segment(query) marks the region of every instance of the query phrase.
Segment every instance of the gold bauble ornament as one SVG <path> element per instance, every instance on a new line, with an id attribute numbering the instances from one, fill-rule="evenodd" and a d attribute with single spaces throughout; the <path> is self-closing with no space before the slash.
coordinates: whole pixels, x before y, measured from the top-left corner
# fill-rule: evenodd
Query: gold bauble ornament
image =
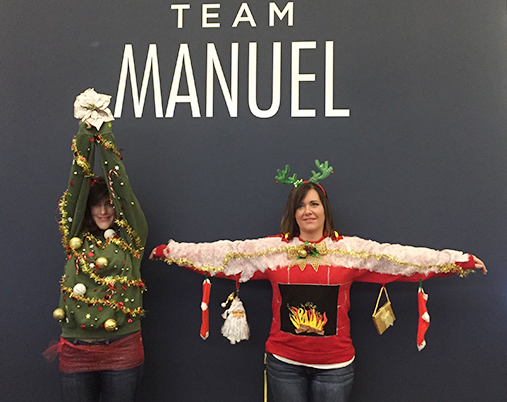
<path id="1" fill-rule="evenodd" d="M 105 257 L 98 257 L 95 262 L 95 266 L 98 268 L 103 268 L 107 267 L 108 263 L 108 259 Z"/>
<path id="2" fill-rule="evenodd" d="M 306 258 L 308 254 L 306 250 L 304 249 L 300 250 L 299 249 L 298 253 L 300 257 L 305 258 Z"/>
<path id="3" fill-rule="evenodd" d="M 107 319 L 104 324 L 104 328 L 108 331 L 114 331 L 118 329 L 116 321 L 113 319 Z"/>
<path id="4" fill-rule="evenodd" d="M 70 248 L 74 250 L 80 248 L 83 242 L 82 241 L 79 237 L 74 237 L 70 239 L 69 244 Z"/>
<path id="5" fill-rule="evenodd" d="M 65 317 L 65 313 L 64 309 L 60 308 L 58 308 L 53 311 L 53 318 L 59 321 L 63 320 Z"/>

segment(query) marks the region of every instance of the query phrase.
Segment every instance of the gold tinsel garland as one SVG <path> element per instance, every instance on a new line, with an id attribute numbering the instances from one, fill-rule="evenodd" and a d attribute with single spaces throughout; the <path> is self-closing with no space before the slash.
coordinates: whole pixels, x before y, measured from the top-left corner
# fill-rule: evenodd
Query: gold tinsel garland
<path id="1" fill-rule="evenodd" d="M 77 149 L 77 140 L 75 136 L 72 141 L 71 149 L 74 153 L 74 159 L 77 165 L 81 167 L 83 171 L 84 176 L 87 177 L 94 177 L 94 173 L 93 173 L 91 165 L 89 164 L 87 160 Z"/>
<path id="2" fill-rule="evenodd" d="M 68 214 L 65 208 L 67 205 L 67 197 L 70 195 L 66 189 L 63 194 L 59 201 L 58 206 L 61 218 L 59 222 L 59 226 L 62 237 L 62 244 L 66 250 L 68 248 L 69 237 L 68 220 Z"/>
<path id="3" fill-rule="evenodd" d="M 190 260 L 186 258 L 175 259 L 167 258 L 162 259 L 165 263 L 171 264 L 175 263 L 177 265 L 190 267 L 194 269 L 199 271 L 210 272 L 222 272 L 228 264 L 231 259 L 253 258 L 275 253 L 287 251 L 288 247 L 281 247 L 279 248 L 275 248 L 249 254 L 245 253 L 238 253 L 230 252 L 224 257 L 224 261 L 220 267 L 214 267 L 210 265 L 206 265 L 198 266 Z"/>
<path id="4" fill-rule="evenodd" d="M 314 245 L 320 255 L 316 257 L 309 256 L 305 257 L 301 257 L 301 251 L 306 249 L 307 245 L 303 244 L 296 246 L 287 246 L 269 249 L 253 253 L 242 253 L 230 252 L 225 255 L 223 262 L 218 268 L 210 265 L 203 265 L 199 266 L 192 261 L 186 258 L 175 259 L 169 258 L 163 258 L 162 260 L 169 264 L 174 264 L 182 266 L 186 266 L 199 271 L 210 272 L 222 272 L 232 259 L 253 258 L 281 252 L 287 252 L 287 256 L 290 261 L 288 268 L 289 269 L 297 264 L 303 271 L 307 265 L 312 265 L 317 272 L 319 266 L 332 266 L 323 256 L 333 254 L 347 255 L 362 259 L 374 259 L 379 260 L 386 259 L 400 266 L 411 266 L 420 269 L 419 273 L 423 273 L 433 268 L 438 270 L 442 273 L 448 273 L 457 274 L 461 277 L 465 277 L 469 274 L 470 270 L 466 270 L 454 263 L 446 264 L 437 264 L 425 266 L 402 261 L 390 255 L 384 254 L 375 254 L 339 249 L 328 249 L 325 244 L 318 243 Z"/>
<path id="5" fill-rule="evenodd" d="M 108 244 L 112 243 L 116 245 L 133 256 L 138 259 L 140 258 L 140 253 L 145 249 L 142 247 L 139 249 L 133 248 L 131 244 L 129 244 L 119 237 L 115 237 L 108 239 L 104 242 L 96 238 L 95 236 L 88 232 L 87 231 L 84 235 L 87 240 L 94 243 L 98 247 L 104 249 L 108 246 Z"/>
<path id="6" fill-rule="evenodd" d="M 119 283 L 131 287 L 139 287 L 142 291 L 146 290 L 143 279 L 129 279 L 128 277 L 119 275 L 102 277 L 94 273 L 92 268 L 90 268 L 82 253 L 75 253 L 74 256 L 78 261 L 81 268 L 82 272 L 86 274 L 97 283 L 103 285 L 107 285 Z"/>
<path id="7" fill-rule="evenodd" d="M 436 264 L 425 266 L 420 264 L 416 264 L 408 262 L 402 261 L 390 255 L 386 254 L 372 254 L 364 252 L 359 252 L 351 250 L 333 249 L 328 251 L 329 254 L 334 254 L 347 255 L 363 259 L 368 259 L 372 258 L 379 261 L 383 259 L 388 260 L 399 266 L 410 266 L 415 267 L 421 270 L 421 272 L 428 271 L 433 268 L 438 270 L 442 273 L 448 273 L 457 274 L 461 277 L 467 276 L 470 272 L 470 270 L 466 270 L 458 265 L 453 263 L 447 264 Z"/>
<path id="8" fill-rule="evenodd" d="M 118 311 L 122 311 L 123 313 L 132 317 L 140 316 L 144 316 L 145 310 L 140 307 L 133 310 L 128 308 L 123 305 L 123 302 L 118 302 L 114 300 L 109 300 L 93 298 L 90 298 L 74 293 L 73 288 L 65 286 L 62 279 L 61 285 L 61 289 L 62 293 L 66 293 L 72 298 L 87 304 L 95 306 L 97 305 L 106 306 Z"/>
<path id="9" fill-rule="evenodd" d="M 135 231 L 128 223 L 125 219 L 121 219 L 117 218 L 116 220 L 115 218 L 115 222 L 119 227 L 123 227 L 126 231 L 129 236 L 133 239 L 136 244 L 136 246 L 142 249 L 141 244 L 142 246 L 142 242 L 140 238 Z M 133 250 L 133 246 L 129 246 L 132 248 Z"/>
<path id="10" fill-rule="evenodd" d="M 104 149 L 106 149 L 110 150 L 115 154 L 121 159 L 123 159 L 122 155 L 121 154 L 117 149 L 113 142 L 108 140 L 104 140 L 100 135 L 96 135 L 95 138 L 96 142 L 98 143 L 102 143 L 104 147 Z"/>

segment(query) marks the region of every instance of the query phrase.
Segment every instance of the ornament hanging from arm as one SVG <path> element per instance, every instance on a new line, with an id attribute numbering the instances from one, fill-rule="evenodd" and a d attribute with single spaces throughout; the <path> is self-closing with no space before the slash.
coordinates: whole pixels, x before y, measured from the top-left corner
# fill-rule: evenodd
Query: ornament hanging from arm
<path id="1" fill-rule="evenodd" d="M 425 335 L 430 323 L 430 317 L 426 305 L 428 299 L 428 295 L 424 291 L 422 285 L 422 281 L 420 280 L 419 288 L 418 293 L 418 304 L 419 318 L 418 322 L 417 343 L 418 350 L 420 351 L 426 346 Z"/>
<path id="2" fill-rule="evenodd" d="M 230 294 L 226 301 L 221 304 L 224 309 L 231 300 L 231 306 L 222 314 L 222 318 L 225 320 L 221 330 L 222 335 L 229 340 L 232 345 L 243 340 L 248 340 L 250 335 L 250 331 L 246 316 L 246 312 L 242 302 L 239 297 L 239 283 L 237 280 L 236 285 L 236 290 Z"/>
<path id="3" fill-rule="evenodd" d="M 201 305 L 202 315 L 202 321 L 200 331 L 200 335 L 203 340 L 207 339 L 209 335 L 209 305 L 210 293 L 211 283 L 207 274 L 203 284 L 203 293 Z"/>

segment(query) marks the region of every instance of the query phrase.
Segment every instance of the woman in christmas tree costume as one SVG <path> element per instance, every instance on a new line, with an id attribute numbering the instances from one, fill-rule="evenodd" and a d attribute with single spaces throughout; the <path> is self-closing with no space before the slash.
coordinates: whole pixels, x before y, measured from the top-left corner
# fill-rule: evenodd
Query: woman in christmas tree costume
<path id="1" fill-rule="evenodd" d="M 414 281 L 457 273 L 465 276 L 468 269 L 478 268 L 486 272 L 485 264 L 471 255 L 451 250 L 437 251 L 429 249 L 379 243 L 354 237 L 339 236 L 334 230 L 332 214 L 327 195 L 317 181 L 329 175 L 333 169 L 326 163 L 315 162 L 319 170 L 307 183 L 296 179 L 296 175 L 288 177 L 289 166 L 278 172 L 277 180 L 296 185 L 289 196 L 281 227 L 281 235 L 246 241 L 221 241 L 200 244 L 170 242 L 154 249 L 149 257 L 214 275 L 238 279 L 242 282 L 252 279 L 266 279 L 271 282 L 273 293 L 272 306 L 273 318 L 269 337 L 266 343 L 268 389 L 272 402 L 347 401 L 351 392 L 353 377 L 354 348 L 350 336 L 350 324 L 348 314 L 350 305 L 349 290 L 355 280 L 382 284 L 394 281 Z"/>
<path id="2" fill-rule="evenodd" d="M 64 401 L 134 401 L 144 356 L 140 320 L 144 313 L 142 306 L 142 296 L 144 284 L 140 276 L 140 266 L 147 234 L 147 223 L 138 201 L 132 191 L 109 121 L 113 119 L 108 107 L 110 96 L 98 94 L 90 88 L 75 99 L 75 116 L 83 119 L 79 126 L 79 131 L 72 141 L 73 161 L 68 187 L 59 201 L 61 219 L 59 223 L 67 259 L 61 285 L 60 307 L 52 314 L 61 323 L 62 333 L 58 349 Z M 95 176 L 93 172 L 95 150 L 99 154 L 103 177 Z"/>

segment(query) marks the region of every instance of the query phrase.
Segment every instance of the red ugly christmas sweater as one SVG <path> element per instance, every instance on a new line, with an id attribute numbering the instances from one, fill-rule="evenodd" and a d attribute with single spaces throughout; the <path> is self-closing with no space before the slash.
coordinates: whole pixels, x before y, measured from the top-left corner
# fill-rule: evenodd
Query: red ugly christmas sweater
<path id="1" fill-rule="evenodd" d="M 235 278 L 243 282 L 253 279 L 266 279 L 270 281 L 273 291 L 272 307 L 273 317 L 269 336 L 266 345 L 266 351 L 304 365 L 337 364 L 349 362 L 354 358 L 354 349 L 350 335 L 350 324 L 348 313 L 350 306 L 350 287 L 354 281 L 381 283 L 397 281 L 416 281 L 456 273 L 463 275 L 474 266 L 473 257 L 460 251 L 448 250 L 437 251 L 432 249 L 381 243 L 354 237 L 323 238 L 317 242 L 305 242 L 297 237 L 288 242 L 281 236 L 239 241 L 224 240 L 210 243 L 180 243 L 172 241 L 157 248 L 156 256 L 169 263 L 223 277 Z"/>

